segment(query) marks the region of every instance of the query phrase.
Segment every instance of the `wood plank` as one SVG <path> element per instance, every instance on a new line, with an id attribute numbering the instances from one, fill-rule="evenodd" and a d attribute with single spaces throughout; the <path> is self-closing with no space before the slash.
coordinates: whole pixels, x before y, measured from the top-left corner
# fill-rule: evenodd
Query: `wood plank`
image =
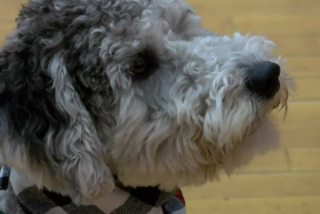
<path id="1" fill-rule="evenodd" d="M 0 48 L 5 40 L 5 38 L 15 26 L 15 20 L 18 14 L 21 7 L 21 4 L 27 2 L 27 0 L 9 0 L 11 1 L 5 0 L 0 0 L 0 46 Z"/>
<path id="2" fill-rule="evenodd" d="M 320 42 L 319 35 L 315 34 L 316 35 L 269 35 L 269 38 L 277 44 L 277 53 L 284 57 L 295 56 L 302 56 L 306 57 L 306 56 L 310 57 L 320 56 Z"/>
<path id="3" fill-rule="evenodd" d="M 307 34 L 316 34 L 320 31 L 314 27 L 319 24 L 319 20 L 317 18 L 319 14 L 282 14 L 284 13 L 277 14 L 271 14 L 273 15 L 267 14 L 264 15 L 259 12 L 253 14 L 249 13 L 241 15 L 234 16 L 234 24 L 237 30 L 244 32 L 248 32 L 254 34 L 268 34 L 266 35 L 274 34 L 278 35 Z"/>
<path id="4" fill-rule="evenodd" d="M 320 170 L 320 150 L 319 146 L 318 148 L 310 147 L 312 148 L 292 148 L 288 149 L 289 159 L 290 157 L 291 166 L 293 171 L 297 171 L 316 170 Z"/>
<path id="5" fill-rule="evenodd" d="M 204 28 L 218 33 L 218 34 L 229 35 L 234 33 L 235 31 L 235 27 L 231 15 L 224 15 L 226 14 L 219 15 L 219 16 L 213 13 L 209 14 L 204 15 L 206 16 L 201 16 L 201 22 Z"/>
<path id="6" fill-rule="evenodd" d="M 1 27 L 0 32 L 0 48 L 1 46 L 5 40 L 6 36 L 14 29 L 15 25 L 15 23 L 8 22 L 2 23 L 0 22 Z"/>
<path id="7" fill-rule="evenodd" d="M 8 21 L 10 22 L 14 21 L 18 14 L 20 9 L 21 9 L 21 5 L 29 1 L 27 0 L 0 0 L 0 21 Z"/>
<path id="8" fill-rule="evenodd" d="M 28 0 L 9 0 L 11 1 L 4 0 L 0 0 L 0 5 L 4 6 L 5 5 L 17 5 L 30 1 Z"/>
<path id="9" fill-rule="evenodd" d="M 1 22 L 6 21 L 10 21 L 15 20 L 18 14 L 21 7 L 22 6 L 18 3 L 14 4 L 0 4 L 1 5 L 0 12 L 1 12 L 0 19 Z"/>
<path id="10" fill-rule="evenodd" d="M 297 88 L 296 95 L 289 100 L 291 100 L 316 99 L 320 99 L 320 93 L 319 89 L 320 83 L 320 78 L 315 78 L 311 79 L 307 78 L 309 79 L 297 79 L 295 80 Z"/>
<path id="11" fill-rule="evenodd" d="M 226 176 L 221 176 L 221 180 L 198 187 L 191 187 L 183 188 L 184 193 L 187 201 L 222 198 L 227 198 L 270 197 L 316 196 L 320 197 L 320 172 L 312 172 L 308 173 L 290 173 L 268 174 L 244 174 L 232 175 L 229 180 Z"/>
<path id="12" fill-rule="evenodd" d="M 288 115 L 287 121 L 296 121 L 301 122 L 306 120 L 309 121 L 319 121 L 320 119 L 320 102 L 301 102 L 297 103 L 290 103 L 289 106 L 289 111 L 293 112 L 289 113 L 291 112 L 288 113 Z"/>
<path id="13" fill-rule="evenodd" d="M 289 103 L 289 109 L 286 120 L 282 123 L 278 125 L 280 134 L 280 138 L 282 146 L 290 148 L 290 147 L 313 146 L 320 146 L 320 102 L 300 102 L 298 103 Z M 281 117 L 281 114 L 278 115 Z"/>
<path id="14" fill-rule="evenodd" d="M 284 198 L 258 198 L 235 199 L 221 199 L 201 200 L 197 200 L 187 201 L 187 213 L 192 214 L 249 214 L 247 213 L 261 214 L 319 214 L 320 206 L 320 197 L 286 197 Z"/>
<path id="15" fill-rule="evenodd" d="M 284 125 L 280 126 L 279 130 L 280 134 L 280 139 L 282 147 L 288 147 L 286 148 L 297 147 L 301 147 L 320 146 L 320 132 L 319 128 L 320 126 L 320 122 L 318 121 L 314 121 L 310 122 L 307 120 L 303 122 L 288 122 Z"/>
<path id="16" fill-rule="evenodd" d="M 238 15 L 257 13 L 261 14 L 261 16 L 268 16 L 276 14 L 318 14 L 319 12 L 320 2 L 317 0 L 272 0 L 265 1 L 255 0 L 242 0 L 240 5 L 235 3 L 238 1 L 232 0 L 215 1 L 201 0 L 185 0 L 189 3 L 195 7 L 196 11 L 202 15 L 213 14 L 219 15 L 223 14 L 230 15 Z"/>
<path id="17" fill-rule="evenodd" d="M 284 171 L 288 171 L 289 169 L 289 165 L 287 161 L 286 153 L 284 149 L 280 149 L 278 150 L 270 151 L 265 154 L 261 155 L 256 155 L 250 163 L 239 170 L 239 172 L 243 173 L 250 172 L 271 172 Z"/>
<path id="18" fill-rule="evenodd" d="M 296 78 L 319 78 L 320 76 L 320 56 L 316 56 L 304 57 L 305 56 L 299 57 L 291 56 L 286 59 L 286 65 L 287 69 L 290 74 L 291 75 Z"/>

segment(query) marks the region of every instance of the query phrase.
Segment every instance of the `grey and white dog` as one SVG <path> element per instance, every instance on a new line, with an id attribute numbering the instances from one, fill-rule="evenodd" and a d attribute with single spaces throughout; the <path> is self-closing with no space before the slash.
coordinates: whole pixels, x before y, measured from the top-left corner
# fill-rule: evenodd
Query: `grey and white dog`
<path id="1" fill-rule="evenodd" d="M 0 54 L 0 162 L 28 174 L 38 185 L 71 196 L 76 203 L 86 204 L 103 194 L 108 194 L 114 187 L 113 174 L 126 186 L 158 186 L 164 190 L 172 190 L 177 186 L 200 185 L 217 177 L 221 168 L 230 172 L 248 161 L 256 153 L 275 146 L 273 125 L 270 112 L 277 107 L 287 107 L 288 90 L 292 80 L 284 71 L 282 59 L 271 54 L 274 43 L 261 36 L 246 36 L 236 33 L 232 36 L 221 36 L 202 28 L 199 19 L 190 6 L 180 0 L 32 0 L 20 10 L 15 30 L 10 34 Z"/>

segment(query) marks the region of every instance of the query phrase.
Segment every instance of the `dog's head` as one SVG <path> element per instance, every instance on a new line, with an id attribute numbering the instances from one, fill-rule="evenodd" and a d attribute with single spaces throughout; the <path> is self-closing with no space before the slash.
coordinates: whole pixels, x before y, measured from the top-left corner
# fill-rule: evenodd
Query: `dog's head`
<path id="1" fill-rule="evenodd" d="M 240 151 L 242 155 L 247 156 L 246 150 L 253 150 L 246 146 L 250 134 L 266 133 L 268 115 L 275 107 L 287 105 L 289 78 L 283 69 L 281 59 L 270 53 L 275 44 L 261 36 L 243 36 L 237 33 L 232 36 L 219 36 L 202 28 L 198 17 L 190 7 L 181 0 L 69 0 L 34 0 L 22 10 L 18 19 L 18 27 L 9 38 L 9 43 L 5 46 L 0 59 L 2 73 L 9 85 L 9 91 L 17 97 L 10 114 L 11 120 L 20 136 L 32 136 L 35 143 L 52 139 L 65 141 L 65 136 L 61 134 L 65 128 L 84 122 L 80 130 L 87 130 L 104 144 L 106 161 L 113 172 L 125 185 L 159 185 L 163 188 L 170 189 L 176 185 L 199 184 L 213 178 L 214 173 L 219 167 L 232 162 L 229 158 L 234 151 Z M 72 151 L 81 153 L 87 145 L 71 146 L 66 143 L 45 144 L 45 154 L 37 154 L 38 159 L 49 156 L 48 160 L 57 161 L 61 155 Z M 70 135 L 69 139 L 82 136 L 79 130 L 79 135 Z M 261 142 L 254 142 L 249 145 L 254 146 Z M 85 124 L 91 125 L 88 129 Z"/>

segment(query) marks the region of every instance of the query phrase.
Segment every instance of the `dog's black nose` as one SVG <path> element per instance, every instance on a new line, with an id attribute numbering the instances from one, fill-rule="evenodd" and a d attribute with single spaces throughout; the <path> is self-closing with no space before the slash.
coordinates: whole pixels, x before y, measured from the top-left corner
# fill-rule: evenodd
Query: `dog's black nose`
<path id="1" fill-rule="evenodd" d="M 267 98 L 270 98 L 274 96 L 279 89 L 280 87 L 279 77 L 280 73 L 280 67 L 278 64 L 270 62 L 264 61 L 255 64 L 249 69 L 247 85 L 248 89 L 253 92 L 260 96 Z"/>

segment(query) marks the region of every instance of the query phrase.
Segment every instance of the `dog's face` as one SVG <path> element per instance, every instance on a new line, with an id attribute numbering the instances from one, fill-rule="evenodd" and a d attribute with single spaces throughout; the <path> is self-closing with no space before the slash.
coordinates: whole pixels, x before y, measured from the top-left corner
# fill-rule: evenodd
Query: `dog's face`
<path id="1" fill-rule="evenodd" d="M 11 56 L 14 51 L 23 53 L 27 58 L 19 68 L 30 81 L 24 82 L 25 95 L 19 91 L 21 97 L 27 96 L 29 101 L 16 99 L 28 109 L 35 106 L 26 104 L 34 99 L 35 91 L 44 90 L 35 100 L 46 100 L 37 104 L 41 106 L 36 110 L 26 110 L 26 115 L 9 117 L 20 137 L 27 137 L 26 132 L 30 132 L 37 142 L 43 141 L 43 155 L 36 154 L 37 161 L 44 158 L 46 163 L 55 162 L 64 172 L 78 164 L 81 159 L 97 158 L 99 162 L 102 151 L 108 165 L 124 184 L 133 186 L 158 185 L 165 189 L 171 189 L 178 185 L 199 184 L 213 178 L 215 170 L 224 165 L 232 151 L 246 142 L 249 134 L 261 130 L 270 112 L 277 106 L 286 106 L 288 94 L 288 75 L 283 71 L 281 59 L 270 54 L 274 44 L 261 36 L 243 36 L 237 33 L 232 36 L 219 36 L 202 28 L 199 19 L 188 5 L 179 0 L 158 1 L 154 0 L 73 0 L 68 2 L 61 0 L 33 0 L 21 13 L 18 19 L 19 27 L 12 34 L 2 54 L 2 65 L 4 71 L 11 67 L 9 58 L 17 59 L 22 56 Z M 16 80 L 8 75 L 8 84 L 12 84 L 11 91 L 18 90 Z M 71 164 L 67 157 L 74 158 L 73 154 L 85 154 L 89 150 L 89 155 L 79 155 L 77 163 Z M 27 145 L 28 157 L 33 160 L 32 142 Z M 82 140 L 86 143 L 70 144 L 74 139 Z M 38 113 L 39 118 L 27 117 L 33 113 Z M 95 170 L 99 171 L 98 164 L 92 161 Z M 39 128 L 43 120 L 44 127 Z M 95 144 L 103 145 L 103 149 Z"/>
<path id="2" fill-rule="evenodd" d="M 219 165 L 223 165 L 225 157 L 229 155 L 236 145 L 246 141 L 248 135 L 258 129 L 265 116 L 278 106 L 285 106 L 288 97 L 286 75 L 282 68 L 280 59 L 269 54 L 274 44 L 263 37 L 257 36 L 250 37 L 237 34 L 231 37 L 221 37 L 203 29 L 197 16 L 182 1 L 161 1 L 161 3 L 149 3 L 135 20 L 118 24 L 123 28 L 115 38 L 106 37 L 100 44 L 99 56 L 104 65 L 114 96 L 114 110 L 115 126 L 113 130 L 113 144 L 109 147 L 115 169 L 120 179 L 129 185 L 155 185 L 159 183 L 168 188 L 181 182 L 189 183 L 202 182 L 212 177 L 208 175 L 208 166 L 213 170 Z"/>

